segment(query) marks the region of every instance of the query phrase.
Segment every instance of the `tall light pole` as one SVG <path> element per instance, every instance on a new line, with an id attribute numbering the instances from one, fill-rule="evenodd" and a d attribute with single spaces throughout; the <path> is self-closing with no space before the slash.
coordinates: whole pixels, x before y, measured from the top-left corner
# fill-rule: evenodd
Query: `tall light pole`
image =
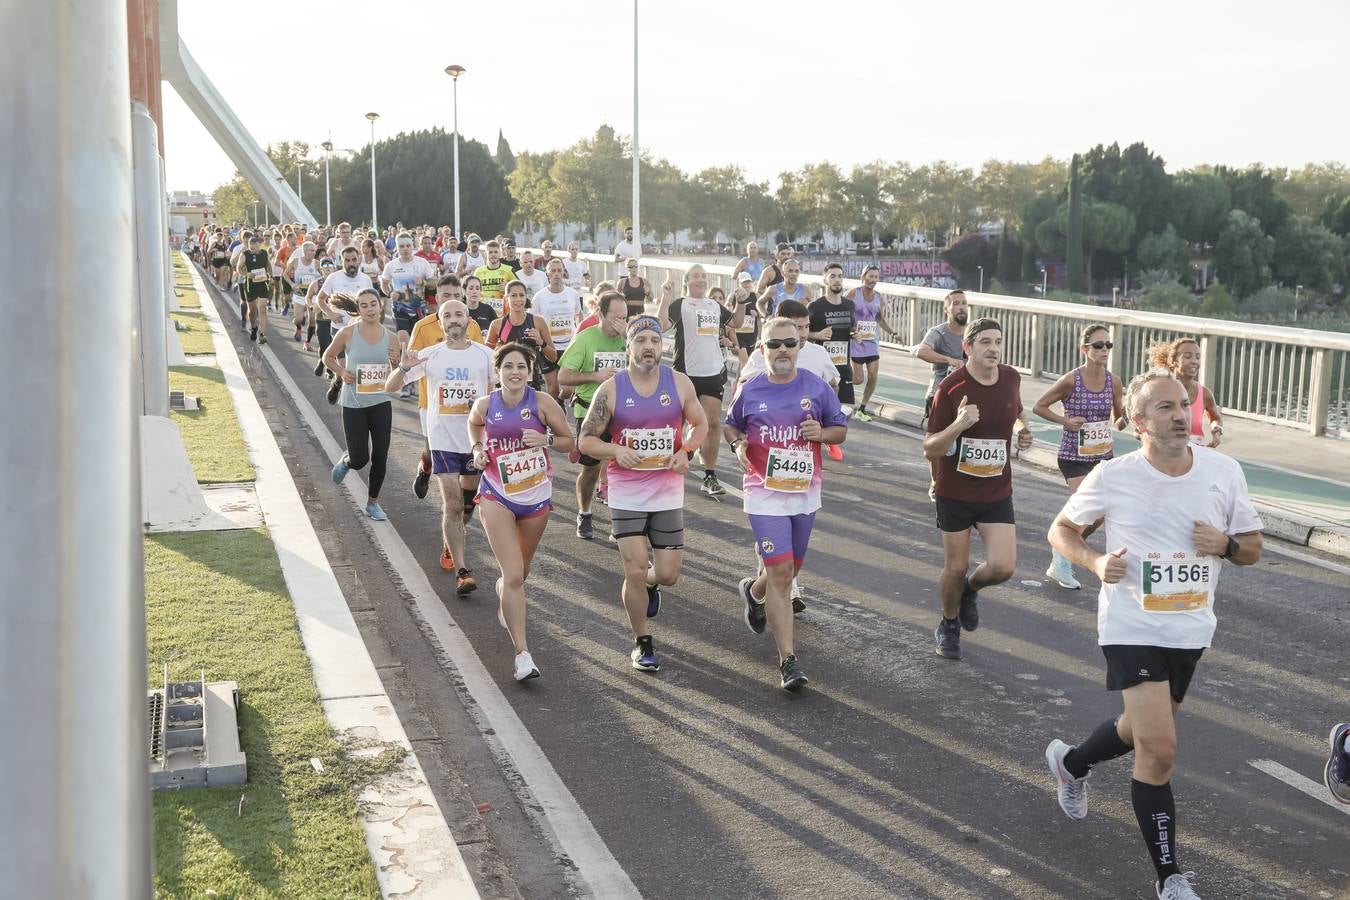
<path id="1" fill-rule="evenodd" d="M 983 293 L 983 266 L 976 266 L 979 271 L 979 285 L 978 292 Z"/>
<path id="2" fill-rule="evenodd" d="M 321 145 L 325 152 L 325 189 L 326 209 L 325 226 L 331 226 L 331 202 L 330 179 L 330 159 L 333 148 L 333 144 L 331 140 L 324 141 Z"/>
<path id="3" fill-rule="evenodd" d="M 256 200 L 251 202 L 252 203 L 253 221 L 253 225 L 256 230 L 258 225 L 257 216 L 257 207 L 259 201 Z"/>
<path id="4" fill-rule="evenodd" d="M 457 121 L 457 86 L 458 78 L 468 70 L 463 67 L 453 63 L 445 68 L 444 72 L 452 78 L 453 104 L 453 142 L 452 147 L 453 169 L 453 188 L 454 232 L 457 240 L 462 239 L 460 224 L 460 194 L 458 149 L 459 141 L 459 135 Z"/>
<path id="5" fill-rule="evenodd" d="M 370 154 L 371 158 L 372 200 L 372 208 L 371 229 L 378 234 L 377 215 L 376 179 L 375 150 L 375 140 L 374 133 L 375 121 L 379 118 L 379 114 L 375 112 L 368 112 L 365 117 L 371 122 Z"/>
<path id="6" fill-rule="evenodd" d="M 281 175 L 277 175 L 278 187 L 278 226 L 284 224 L 285 217 L 284 212 L 284 200 L 285 178 Z"/>
<path id="7" fill-rule="evenodd" d="M 633 9 L 633 49 L 634 53 L 633 72 L 633 120 L 632 143 L 633 166 L 632 179 L 632 223 L 639 256 L 641 256 L 642 239 L 640 221 L 640 162 L 639 139 L 639 79 L 638 0 L 634 0 Z"/>

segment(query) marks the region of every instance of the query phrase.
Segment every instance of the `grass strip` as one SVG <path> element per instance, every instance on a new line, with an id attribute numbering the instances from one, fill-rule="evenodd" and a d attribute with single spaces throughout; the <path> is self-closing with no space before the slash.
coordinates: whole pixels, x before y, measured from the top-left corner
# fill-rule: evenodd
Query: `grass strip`
<path id="1" fill-rule="evenodd" d="M 185 354 L 211 354 L 216 352 L 209 328 L 209 324 L 202 312 L 185 309 L 183 310 L 170 312 L 169 316 L 175 323 L 180 323 L 182 327 L 176 332 Z M 195 306 L 199 307 L 195 293 L 192 296 Z M 187 306 L 182 303 L 183 298 L 179 298 L 180 305 Z"/>
<path id="2" fill-rule="evenodd" d="M 256 473 L 248 458 L 242 434 L 222 370 L 212 367 L 184 366 L 169 368 L 169 385 L 171 390 L 182 390 L 186 395 L 200 398 L 200 408 L 195 411 L 171 411 L 171 417 L 180 430 L 185 448 L 199 484 L 255 481 Z"/>
<path id="3" fill-rule="evenodd" d="M 397 766 L 405 754 L 395 747 L 371 759 L 355 756 L 333 736 L 323 713 L 272 542 L 264 529 L 147 536 L 144 541 L 149 682 L 158 685 L 167 662 L 171 680 L 188 680 L 204 669 L 208 681 L 237 680 L 240 691 L 239 730 L 248 765 L 247 785 L 155 793 L 153 802 L 156 896 L 162 898 L 238 897 L 331 898 L 375 898 L 379 891 L 357 814 L 356 793 L 378 773 Z M 310 765 L 311 756 L 322 760 L 322 774 Z"/>

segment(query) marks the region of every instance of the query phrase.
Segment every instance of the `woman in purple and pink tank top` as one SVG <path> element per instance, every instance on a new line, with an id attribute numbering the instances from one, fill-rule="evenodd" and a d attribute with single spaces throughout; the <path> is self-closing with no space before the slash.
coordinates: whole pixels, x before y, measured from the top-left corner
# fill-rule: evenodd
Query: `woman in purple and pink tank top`
<path id="1" fill-rule="evenodd" d="M 515 651 L 514 676 L 518 682 L 540 675 L 528 650 L 525 633 L 525 606 L 524 583 L 551 510 L 552 472 L 547 452 L 568 453 L 574 440 L 563 411 L 555 399 L 528 386 L 535 377 L 536 358 L 530 347 L 514 342 L 497 347 L 493 362 L 502 387 L 475 401 L 467 420 L 476 465 L 483 473 L 477 497 L 484 529 L 502 575 L 495 583 L 499 600 L 498 621 L 509 633 Z"/>
<path id="2" fill-rule="evenodd" d="M 1122 388 L 1107 367 L 1113 345 L 1108 327 L 1101 324 L 1091 324 L 1084 328 L 1079 345 L 1085 363 L 1060 377 L 1034 405 L 1033 410 L 1038 416 L 1064 426 L 1058 454 L 1058 465 L 1071 492 L 1076 491 L 1083 480 L 1099 463 L 1113 458 L 1113 429 L 1126 427 Z M 1068 589 L 1077 589 L 1081 586 L 1075 579 L 1071 562 L 1056 551 L 1046 576 Z M 1085 536 L 1093 532 L 1100 523 L 1094 523 L 1084 530 Z M 1062 403 L 1062 413 L 1056 413 L 1050 408 L 1056 403 Z"/>

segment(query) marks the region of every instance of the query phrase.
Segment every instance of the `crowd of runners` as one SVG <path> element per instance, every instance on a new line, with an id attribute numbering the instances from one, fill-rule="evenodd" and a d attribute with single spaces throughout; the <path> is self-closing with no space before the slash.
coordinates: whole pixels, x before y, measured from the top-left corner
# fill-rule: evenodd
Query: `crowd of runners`
<path id="1" fill-rule="evenodd" d="M 685 476 L 693 469 L 702 494 L 719 499 L 728 492 L 715 471 L 723 444 L 742 469 L 741 494 L 759 565 L 734 587 L 748 629 L 773 634 L 780 687 L 796 692 L 809 683 L 794 642 L 794 616 L 807 608 L 797 581 L 807 555 L 826 466 L 844 465 L 842 447 L 852 421 L 870 422 L 883 338 L 898 329 L 886 318 L 875 265 L 848 289 L 839 263 L 826 265 L 817 297 L 787 244 L 764 260 L 753 241 L 734 269 L 731 294 L 713 285 L 699 264 L 655 287 L 642 275 L 630 228 L 614 256 L 627 274 L 616 283 L 594 283 L 574 241 L 561 256 L 545 241 L 537 255 L 502 236 L 455 235 L 450 227 L 364 232 L 344 222 L 335 228 L 202 229 L 192 241 L 193 256 L 221 290 L 239 302 L 240 324 L 252 342 L 267 343 L 269 311 L 314 360 L 327 402 L 340 405 L 347 450 L 331 472 L 335 483 L 368 466 L 366 512 L 375 521 L 388 519 L 381 506 L 396 397 L 416 397 L 424 442 L 411 491 L 424 499 L 434 478 L 442 509 L 440 563 L 462 597 L 477 589 L 467 531 L 476 508 L 496 570 L 497 619 L 509 636 L 517 682 L 541 676 L 528 644 L 526 582 L 551 512 L 557 454 L 577 465 L 575 536 L 594 540 L 594 503 L 606 504 L 622 571 L 617 597 L 632 633 L 631 666 L 649 674 L 662 668 L 651 626 L 680 575 L 685 544 Z M 1057 462 L 1071 495 L 1048 531 L 1054 559 L 1046 575 L 1063 589 L 1079 590 L 1075 566 L 1099 580 L 1098 629 L 1108 690 L 1121 692 L 1123 708 L 1074 744 L 1052 739 L 1044 751 L 1064 814 L 1075 820 L 1088 816 L 1087 783 L 1094 765 L 1133 753 L 1131 801 L 1155 871 L 1157 897 L 1197 897 L 1180 863 L 1171 776 L 1177 741 L 1175 716 L 1216 626 L 1214 600 L 1223 560 L 1242 567 L 1261 558 L 1263 530 L 1238 463 L 1218 452 L 1224 420 L 1212 392 L 1199 381 L 1200 345 L 1189 337 L 1153 346 L 1146 371 L 1122 385 L 1107 367 L 1113 344 L 1109 326 L 1090 323 L 1081 333 L 1082 364 L 1058 379 L 1033 406 L 1034 414 L 1063 426 Z M 1012 578 L 1018 563 L 1011 457 L 1033 444 L 1016 369 L 1003 363 L 1003 329 L 995 318 L 971 316 L 965 294 L 953 290 L 944 301 L 944 317 L 912 351 L 931 367 L 922 450 L 932 470 L 930 497 L 943 556 L 933 650 L 948 660 L 962 659 L 961 634 L 978 629 L 980 594 Z M 1350 804 L 1350 723 L 1334 727 L 1324 781 L 1336 800 Z M 1138 435 L 1140 450 L 1115 458 L 1112 435 L 1121 429 Z M 978 532 L 984 556 L 972 569 L 972 537 Z"/>

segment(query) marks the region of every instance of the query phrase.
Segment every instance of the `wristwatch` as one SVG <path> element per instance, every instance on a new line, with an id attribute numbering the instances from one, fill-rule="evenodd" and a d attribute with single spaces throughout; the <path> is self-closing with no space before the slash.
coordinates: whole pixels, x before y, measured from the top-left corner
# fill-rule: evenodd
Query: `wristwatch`
<path id="1" fill-rule="evenodd" d="M 1231 560 L 1234 555 L 1241 549 L 1238 541 L 1230 534 L 1227 538 L 1227 547 L 1221 558 L 1227 560 Z"/>

